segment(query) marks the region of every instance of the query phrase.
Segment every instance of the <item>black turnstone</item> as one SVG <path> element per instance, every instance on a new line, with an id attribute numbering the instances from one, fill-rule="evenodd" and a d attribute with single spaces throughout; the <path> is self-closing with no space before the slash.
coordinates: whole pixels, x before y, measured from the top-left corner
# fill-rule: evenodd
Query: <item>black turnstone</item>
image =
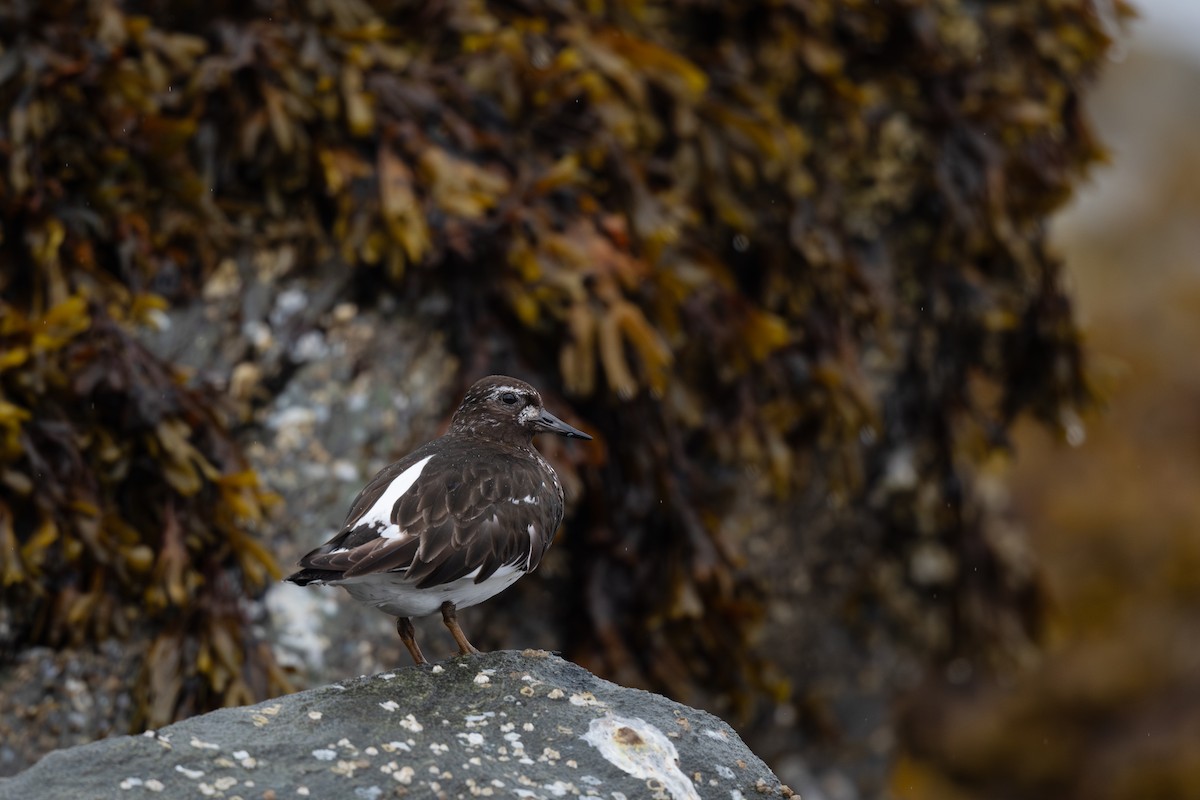
<path id="1" fill-rule="evenodd" d="M 397 617 L 397 632 L 417 664 L 427 663 L 417 643 L 411 618 L 441 613 L 462 654 L 477 653 L 458 625 L 455 610 L 477 604 L 499 593 L 537 567 L 558 528 L 564 512 L 564 493 L 560 480 L 546 459 L 532 446 L 532 435 L 545 432 L 583 439 L 593 438 L 544 410 L 540 394 L 527 383 L 507 376 L 490 376 L 472 385 L 453 417 L 449 431 L 379 472 L 358 495 L 339 534 L 301 559 L 301 570 L 285 579 L 302 586 L 312 583 L 342 586 L 359 601 Z"/>

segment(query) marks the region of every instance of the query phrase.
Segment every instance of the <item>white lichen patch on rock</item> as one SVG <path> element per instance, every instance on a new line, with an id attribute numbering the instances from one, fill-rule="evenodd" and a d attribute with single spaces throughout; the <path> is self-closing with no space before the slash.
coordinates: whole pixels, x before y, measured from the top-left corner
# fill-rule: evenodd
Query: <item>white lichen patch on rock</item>
<path id="1" fill-rule="evenodd" d="M 626 773 L 645 781 L 654 781 L 660 784 L 673 800 L 701 800 L 695 787 L 679 767 L 679 756 L 674 744 L 661 730 L 641 719 L 608 714 L 592 721 L 582 738 L 594 747 L 608 761 Z"/>

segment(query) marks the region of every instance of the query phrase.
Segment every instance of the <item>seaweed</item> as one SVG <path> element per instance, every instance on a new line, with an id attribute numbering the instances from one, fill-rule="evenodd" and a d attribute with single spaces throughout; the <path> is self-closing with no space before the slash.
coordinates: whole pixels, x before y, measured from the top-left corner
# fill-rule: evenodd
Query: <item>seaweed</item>
<path id="1" fill-rule="evenodd" d="M 561 620 L 573 658 L 677 695 L 704 688 L 749 709 L 757 697 L 785 698 L 788 689 L 759 640 L 771 591 L 743 546 L 762 531 L 759 508 L 785 515 L 797 498 L 818 494 L 872 518 L 882 536 L 844 525 L 836 535 L 863 543 L 875 563 L 851 565 L 858 593 L 937 657 L 1036 635 L 1038 586 L 983 535 L 973 475 L 1023 413 L 1063 430 L 1093 401 L 1059 264 L 1045 245 L 1044 220 L 1102 153 L 1080 112 L 1080 94 L 1110 42 L 1090 2 L 1039 2 L 555 3 L 349 1 L 218 3 L 66 1 L 0 11 L 0 137 L 8 159 L 0 196 L 3 219 L 3 513 L 5 601 L 28 611 L 20 640 L 90 639 L 147 620 L 155 632 L 143 705 L 147 722 L 279 689 L 283 679 L 243 626 L 231 599 L 277 573 L 254 534 L 269 500 L 235 447 L 217 390 L 186 378 L 139 347 L 135 332 L 170 307 L 186 306 L 230 254 L 251 259 L 286 250 L 297 273 L 334 259 L 377 296 L 449 292 L 445 322 L 465 363 L 535 370 L 603 438 L 602 457 L 555 455 L 570 481 L 586 490 L 569 524 L 572 585 L 586 622 Z M 800 540 L 804 526 L 777 516 Z"/>

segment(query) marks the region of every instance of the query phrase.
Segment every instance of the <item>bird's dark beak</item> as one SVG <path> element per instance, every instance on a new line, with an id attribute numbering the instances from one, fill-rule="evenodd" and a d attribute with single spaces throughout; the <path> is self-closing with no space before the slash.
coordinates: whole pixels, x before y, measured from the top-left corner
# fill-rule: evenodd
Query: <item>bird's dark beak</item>
<path id="1" fill-rule="evenodd" d="M 590 441 L 593 437 L 559 419 L 548 411 L 543 409 L 538 417 L 532 422 L 536 432 L 548 432 L 571 438 L 578 438 Z"/>

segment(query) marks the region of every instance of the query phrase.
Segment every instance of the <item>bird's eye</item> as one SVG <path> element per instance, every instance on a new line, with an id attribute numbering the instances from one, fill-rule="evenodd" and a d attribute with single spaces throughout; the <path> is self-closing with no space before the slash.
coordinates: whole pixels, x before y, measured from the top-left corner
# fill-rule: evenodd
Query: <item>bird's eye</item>
<path id="1" fill-rule="evenodd" d="M 506 392 L 500 396 L 501 401 L 507 405 L 513 405 L 517 403 L 517 397 L 514 393 Z"/>

